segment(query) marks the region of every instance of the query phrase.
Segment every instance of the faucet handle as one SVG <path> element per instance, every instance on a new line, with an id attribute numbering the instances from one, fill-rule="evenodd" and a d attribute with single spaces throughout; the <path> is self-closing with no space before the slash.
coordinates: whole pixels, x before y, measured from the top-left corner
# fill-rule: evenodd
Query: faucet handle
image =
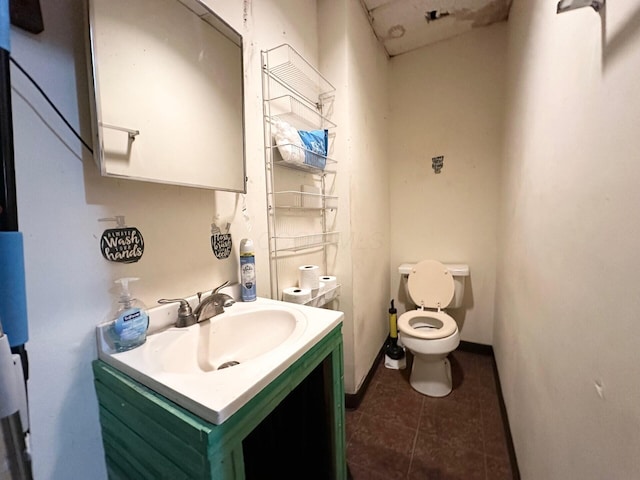
<path id="1" fill-rule="evenodd" d="M 218 294 L 220 290 L 230 284 L 230 281 L 227 281 L 215 288 L 210 292 L 210 295 Z M 202 300 L 202 295 L 206 292 L 197 292 L 198 302 L 200 303 Z"/>
<path id="2" fill-rule="evenodd" d="M 225 287 L 229 285 L 230 283 L 231 282 L 227 280 L 222 284 L 214 289 L 213 288 L 212 294 L 220 293 L 219 292 L 220 290 Z"/>
<path id="3" fill-rule="evenodd" d="M 190 305 L 186 300 L 182 299 L 159 299 L 157 303 L 163 304 L 180 303 L 178 310 L 178 317 L 175 326 L 179 328 L 187 327 L 193 325 L 197 322 Z"/>

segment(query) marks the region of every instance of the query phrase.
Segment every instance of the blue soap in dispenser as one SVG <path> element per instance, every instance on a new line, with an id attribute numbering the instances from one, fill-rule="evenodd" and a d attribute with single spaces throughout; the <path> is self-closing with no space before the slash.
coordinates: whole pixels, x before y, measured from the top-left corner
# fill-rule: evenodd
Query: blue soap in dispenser
<path id="1" fill-rule="evenodd" d="M 149 319 L 144 304 L 137 299 L 133 298 L 129 291 L 129 283 L 138 280 L 138 278 L 121 278 L 114 282 L 121 285 L 121 291 L 118 302 L 117 309 L 111 328 L 114 349 L 118 352 L 122 352 L 130 350 L 143 344 L 146 340 L 146 334 L 149 323 Z"/>

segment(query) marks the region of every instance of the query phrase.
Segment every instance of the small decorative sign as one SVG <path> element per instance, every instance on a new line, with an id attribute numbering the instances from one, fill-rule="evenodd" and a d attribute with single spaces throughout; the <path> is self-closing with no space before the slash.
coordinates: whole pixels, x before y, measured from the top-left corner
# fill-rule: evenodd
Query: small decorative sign
<path id="1" fill-rule="evenodd" d="M 211 245 L 214 255 L 219 259 L 224 259 L 228 258 L 232 250 L 232 239 L 231 234 L 225 233 L 227 234 L 218 233 L 211 236 Z"/>
<path id="2" fill-rule="evenodd" d="M 105 230 L 102 235 L 100 245 L 101 251 L 104 258 L 109 261 L 123 263 L 133 263 L 138 261 L 142 257 L 144 249 L 144 241 L 141 233 L 136 227 L 119 227 Z"/>
<path id="3" fill-rule="evenodd" d="M 438 156 L 436 157 L 432 157 L 432 167 L 435 173 L 437 174 L 441 173 L 441 171 L 443 167 L 444 156 Z"/>

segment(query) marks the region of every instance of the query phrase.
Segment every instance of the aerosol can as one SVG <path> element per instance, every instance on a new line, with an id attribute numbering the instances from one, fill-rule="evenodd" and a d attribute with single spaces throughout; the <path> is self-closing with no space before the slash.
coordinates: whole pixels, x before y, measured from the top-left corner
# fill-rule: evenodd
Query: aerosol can
<path id="1" fill-rule="evenodd" d="M 385 353 L 385 367 L 391 369 L 402 369 L 406 368 L 406 358 L 404 349 L 397 344 L 398 339 L 397 320 L 397 311 L 394 306 L 394 301 L 392 298 L 389 310 L 389 326 L 390 330 L 389 341 Z"/>

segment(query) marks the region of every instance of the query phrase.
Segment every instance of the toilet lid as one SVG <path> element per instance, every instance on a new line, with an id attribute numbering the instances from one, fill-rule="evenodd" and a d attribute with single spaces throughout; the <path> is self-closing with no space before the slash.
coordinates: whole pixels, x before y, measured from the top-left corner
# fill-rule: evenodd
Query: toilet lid
<path id="1" fill-rule="evenodd" d="M 453 318 L 443 312 L 439 312 L 419 310 L 410 310 L 401 315 L 398 321 L 398 328 L 402 334 L 421 339 L 430 340 L 445 338 L 455 334 L 458 330 L 457 324 Z"/>
<path id="2" fill-rule="evenodd" d="M 408 282 L 408 290 L 412 300 L 417 306 L 422 306 L 426 308 L 445 308 L 451 301 L 454 295 L 455 289 L 453 277 L 445 266 L 440 262 L 433 260 L 425 260 L 416 264 L 409 275 Z"/>

